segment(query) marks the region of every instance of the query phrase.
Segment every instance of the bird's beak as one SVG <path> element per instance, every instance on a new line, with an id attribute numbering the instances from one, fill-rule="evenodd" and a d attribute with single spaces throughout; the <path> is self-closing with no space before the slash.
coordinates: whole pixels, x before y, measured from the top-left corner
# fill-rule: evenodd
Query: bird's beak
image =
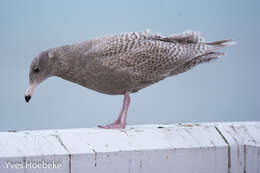
<path id="1" fill-rule="evenodd" d="M 32 94 L 36 86 L 36 84 L 30 84 L 30 85 L 26 91 L 25 96 L 25 101 L 28 103 L 30 100 L 32 96 Z"/>

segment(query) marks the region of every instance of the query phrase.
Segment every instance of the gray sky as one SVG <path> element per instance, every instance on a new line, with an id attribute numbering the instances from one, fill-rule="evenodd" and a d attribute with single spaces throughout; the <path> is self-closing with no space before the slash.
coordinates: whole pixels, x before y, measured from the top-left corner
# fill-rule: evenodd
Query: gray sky
<path id="1" fill-rule="evenodd" d="M 207 41 L 212 41 L 231 38 L 239 44 L 224 49 L 226 56 L 211 63 L 199 65 L 190 71 L 174 77 L 168 78 L 131 96 L 132 100 L 129 110 L 128 124 L 149 124 L 185 122 L 234 121 L 260 121 L 259 68 L 260 60 L 258 51 L 259 47 L 260 33 L 259 13 L 260 3 L 256 0 L 242 1 L 244 0 L 214 1 L 207 0 L 195 1 L 154 0 L 104 1 L 54 1 L 50 0 L 40 1 L 29 0 L 25 1 L 13 0 L 1 0 L 0 5 L 0 50 L 1 54 L 0 71 L 1 82 L 0 89 L 0 131 L 13 130 L 25 130 L 59 128 L 68 128 L 91 127 L 112 122 L 117 117 L 122 105 L 123 96 L 112 96 L 101 94 L 55 77 L 48 79 L 37 88 L 30 103 L 26 104 L 24 100 L 24 94 L 28 84 L 28 74 L 31 61 L 42 50 L 67 44 L 76 43 L 104 35 L 133 31 L 142 31 L 147 29 L 167 35 L 190 30 L 200 31 Z"/>

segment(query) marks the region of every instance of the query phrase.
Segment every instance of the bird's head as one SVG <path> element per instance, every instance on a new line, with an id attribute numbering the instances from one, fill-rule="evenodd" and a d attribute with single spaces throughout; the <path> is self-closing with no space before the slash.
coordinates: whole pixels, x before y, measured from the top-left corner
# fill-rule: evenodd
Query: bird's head
<path id="1" fill-rule="evenodd" d="M 53 75 L 54 70 L 53 65 L 53 59 L 55 59 L 55 55 L 54 51 L 50 50 L 45 50 L 47 51 L 44 51 L 34 58 L 32 62 L 30 67 L 29 78 L 29 86 L 25 94 L 25 100 L 27 103 L 31 99 L 33 92 L 36 87 L 36 86 L 49 77 Z"/>

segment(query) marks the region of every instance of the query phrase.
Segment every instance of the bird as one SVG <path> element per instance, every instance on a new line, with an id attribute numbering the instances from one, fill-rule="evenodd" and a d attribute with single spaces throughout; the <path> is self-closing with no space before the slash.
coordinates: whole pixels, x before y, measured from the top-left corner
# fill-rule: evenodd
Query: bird
<path id="1" fill-rule="evenodd" d="M 100 37 L 75 44 L 61 46 L 45 50 L 38 54 L 32 61 L 29 74 L 29 86 L 25 94 L 25 101 L 28 103 L 32 96 L 34 90 L 36 86 L 48 78 L 54 76 L 76 83 L 82 86 L 104 94 L 113 95 L 124 95 L 123 106 L 117 118 L 113 123 L 106 125 L 100 125 L 97 127 L 108 129 L 122 129 L 126 127 L 127 121 L 127 114 L 130 102 L 130 94 L 134 93 L 140 90 L 158 82 L 168 77 L 173 76 L 188 71 L 198 64 L 205 63 L 224 55 L 225 54 L 217 50 L 235 43 L 231 40 L 224 40 L 209 42 L 205 42 L 199 31 L 187 31 L 173 35 L 165 36 L 158 33 L 154 34 L 150 31 L 143 32 L 131 32 Z"/>

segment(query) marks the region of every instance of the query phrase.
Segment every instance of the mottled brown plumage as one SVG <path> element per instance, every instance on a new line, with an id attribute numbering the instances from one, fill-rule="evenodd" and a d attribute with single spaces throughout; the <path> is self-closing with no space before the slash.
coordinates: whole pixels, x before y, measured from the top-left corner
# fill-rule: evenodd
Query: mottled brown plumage
<path id="1" fill-rule="evenodd" d="M 219 41 L 208 43 L 204 42 L 201 36 L 196 32 L 186 32 L 172 36 L 164 37 L 159 34 L 152 34 L 148 32 L 135 32 L 131 33 L 120 34 L 99 38 L 77 44 L 64 46 L 47 50 L 43 52 L 33 60 L 30 72 L 30 82 L 31 86 L 27 91 L 27 97 L 31 94 L 36 85 L 45 79 L 51 76 L 57 76 L 69 81 L 77 83 L 83 86 L 97 91 L 102 93 L 114 95 L 125 94 L 125 102 L 120 115 L 119 125 L 122 125 L 121 115 L 127 113 L 125 105 L 129 105 L 130 99 L 128 95 L 159 81 L 169 76 L 173 76 L 186 71 L 198 64 L 209 61 L 223 55 L 223 53 L 215 52 L 219 49 L 231 44 L 230 40 Z M 118 123 L 103 127 L 110 128 L 117 128 Z M 36 72 L 37 67 L 40 72 Z"/>

